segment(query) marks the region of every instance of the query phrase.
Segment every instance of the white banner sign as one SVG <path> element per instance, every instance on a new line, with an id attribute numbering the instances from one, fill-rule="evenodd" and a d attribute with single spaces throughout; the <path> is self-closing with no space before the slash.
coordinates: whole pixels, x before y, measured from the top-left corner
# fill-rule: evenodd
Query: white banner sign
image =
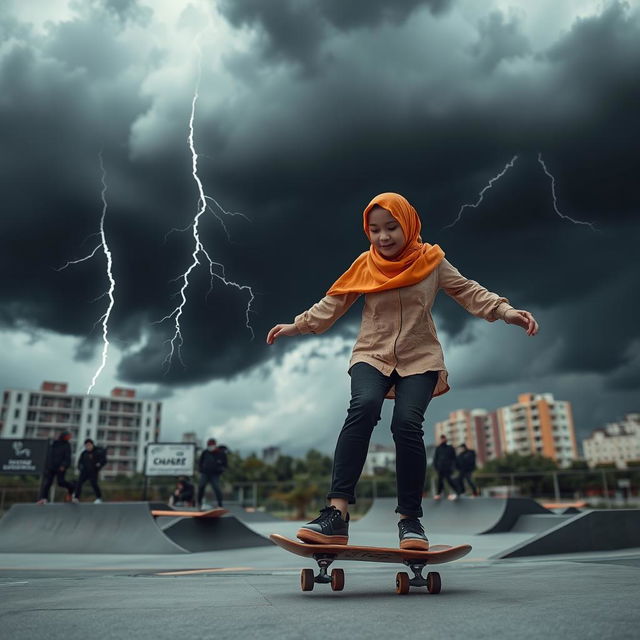
<path id="1" fill-rule="evenodd" d="M 178 476 L 183 475 L 190 476 L 194 474 L 195 451 L 195 443 L 149 443 L 147 449 L 145 475 L 150 476 Z"/>

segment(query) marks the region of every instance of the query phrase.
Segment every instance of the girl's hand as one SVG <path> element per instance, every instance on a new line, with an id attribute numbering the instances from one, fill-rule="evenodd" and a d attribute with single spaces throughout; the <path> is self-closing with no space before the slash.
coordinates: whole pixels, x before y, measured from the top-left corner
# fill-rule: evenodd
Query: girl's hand
<path id="1" fill-rule="evenodd" d="M 278 324 L 269 331 L 266 340 L 267 344 L 273 344 L 278 337 L 283 336 L 295 336 L 301 334 L 295 325 L 296 324 Z"/>
<path id="2" fill-rule="evenodd" d="M 527 335 L 535 335 L 538 331 L 539 326 L 531 313 L 525 310 L 510 309 L 505 315 L 504 319 L 507 324 L 515 324 L 522 327 L 527 330 Z"/>

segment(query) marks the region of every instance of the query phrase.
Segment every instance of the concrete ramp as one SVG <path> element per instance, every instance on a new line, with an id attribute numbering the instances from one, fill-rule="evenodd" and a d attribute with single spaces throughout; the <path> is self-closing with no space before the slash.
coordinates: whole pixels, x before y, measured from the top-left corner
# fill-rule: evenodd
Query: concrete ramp
<path id="1" fill-rule="evenodd" d="M 427 532 L 458 534 L 486 534 L 510 531 L 521 516 L 531 514 L 548 514 L 552 513 L 530 498 L 462 498 L 457 501 L 424 499 L 422 505 L 424 514 L 422 521 Z M 395 526 L 398 516 L 394 511 L 398 502 L 392 498 L 381 498 L 374 501 L 369 511 L 359 520 L 352 525 L 364 531 L 387 531 Z"/>
<path id="2" fill-rule="evenodd" d="M 186 553 L 185 549 L 175 543 L 160 530 L 150 512 L 149 502 L 131 503 L 76 504 L 68 503 L 39 505 L 33 504 L 14 504 L 0 520 L 0 553 L 85 553 L 142 554 L 173 554 Z"/>
<path id="3" fill-rule="evenodd" d="M 15 504 L 0 520 L 0 553 L 75 553 L 98 554 L 176 554 L 273 545 L 269 540 L 249 528 L 233 516 L 224 516 L 220 518 L 176 517 L 153 517 L 152 510 L 159 504 L 146 502 L 114 503 L 97 504 L 89 503 L 78 504 L 66 503 L 41 505 L 31 504 Z M 166 505 L 161 505 L 168 513 L 173 511 Z"/>
<path id="4" fill-rule="evenodd" d="M 190 552 L 200 552 L 266 546 L 273 546 L 272 542 L 249 528 L 232 515 L 218 518 L 181 518 L 167 526 L 163 528 L 163 532 L 171 541 Z"/>
<path id="5" fill-rule="evenodd" d="M 616 550 L 628 548 L 640 548 L 640 509 L 621 509 L 619 510 L 603 510 L 580 513 L 526 541 L 494 556 L 494 558 L 510 558 L 543 555 Z"/>
<path id="6" fill-rule="evenodd" d="M 227 503 L 223 506 L 232 515 L 239 519 L 240 521 L 249 523 L 258 522 L 283 522 L 283 520 L 272 515 L 266 512 L 257 510 L 253 511 L 249 511 L 238 504 L 231 504 Z"/>

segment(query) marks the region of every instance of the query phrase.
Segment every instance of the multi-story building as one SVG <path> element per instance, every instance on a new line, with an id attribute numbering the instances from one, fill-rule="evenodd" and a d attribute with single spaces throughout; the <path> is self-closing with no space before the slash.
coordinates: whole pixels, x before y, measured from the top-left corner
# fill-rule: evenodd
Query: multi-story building
<path id="1" fill-rule="evenodd" d="M 640 413 L 626 414 L 622 421 L 607 424 L 604 428 L 594 430 L 589 438 L 583 440 L 583 446 L 584 456 L 589 466 L 593 467 L 600 463 L 614 463 L 619 468 L 625 469 L 629 461 L 640 462 Z"/>
<path id="2" fill-rule="evenodd" d="M 0 417 L 0 438 L 41 438 L 54 439 L 65 429 L 72 433 L 72 443 L 75 461 L 86 438 L 92 438 L 97 445 L 107 448 L 108 462 L 103 472 L 105 478 L 121 474 L 128 475 L 142 471 L 144 463 L 145 444 L 159 440 L 161 424 L 161 402 L 137 398 L 134 389 L 114 388 L 109 396 L 102 396 L 68 393 L 68 384 L 57 382 L 43 382 L 39 391 L 16 389 L 4 390 Z"/>
<path id="3" fill-rule="evenodd" d="M 456 447 L 464 443 L 470 448 L 476 450 L 477 462 L 478 466 L 482 466 L 487 461 L 499 457 L 502 453 L 502 448 L 496 411 L 489 412 L 483 409 L 476 409 L 470 410 L 460 409 L 450 413 L 449 419 L 435 423 L 435 432 L 436 444 L 439 443 L 441 435 L 445 435 L 449 443 Z"/>
<path id="4" fill-rule="evenodd" d="M 511 405 L 497 409 L 497 415 L 503 449 L 506 452 L 514 452 L 524 455 L 539 454 L 552 459 L 564 467 L 569 466 L 578 456 L 571 405 L 568 401 L 557 401 L 550 393 L 540 394 L 523 393 L 518 395 L 518 401 Z"/>
<path id="5" fill-rule="evenodd" d="M 435 440 L 437 445 L 442 434 L 446 435 L 451 445 L 458 446 L 463 443 L 476 450 L 478 466 L 482 466 L 486 461 L 497 458 L 506 453 L 516 452 L 523 455 L 540 454 L 555 460 L 560 466 L 569 466 L 572 460 L 577 459 L 577 451 L 571 405 L 566 401 L 555 401 L 552 394 L 534 394 L 527 393 L 519 395 L 515 404 L 489 411 L 482 409 L 466 410 L 462 409 L 452 412 L 447 420 L 435 424 Z"/>
<path id="6" fill-rule="evenodd" d="M 281 454 L 280 448 L 276 446 L 270 446 L 262 449 L 262 459 L 266 464 L 271 465 L 275 464 Z"/>
<path id="7" fill-rule="evenodd" d="M 386 446 L 378 444 L 370 444 L 363 470 L 363 474 L 368 475 L 373 475 L 380 469 L 395 470 L 396 452 L 394 446 Z"/>

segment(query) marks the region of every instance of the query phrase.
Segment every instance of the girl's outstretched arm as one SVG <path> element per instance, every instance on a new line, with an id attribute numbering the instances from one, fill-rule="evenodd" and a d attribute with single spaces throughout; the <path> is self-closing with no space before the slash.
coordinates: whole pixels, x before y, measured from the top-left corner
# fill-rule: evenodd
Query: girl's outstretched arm
<path id="1" fill-rule="evenodd" d="M 346 312 L 359 296 L 359 293 L 349 293 L 338 295 L 326 296 L 308 310 L 296 316 L 293 324 L 278 324 L 271 329 L 267 336 L 267 343 L 272 344 L 279 336 L 294 336 L 304 334 L 320 334 L 326 331 Z"/>
<path id="2" fill-rule="evenodd" d="M 515 324 L 524 328 L 528 335 L 535 335 L 540 327 L 529 311 L 512 308 L 507 298 L 489 291 L 477 282 L 467 278 L 447 260 L 443 259 L 438 266 L 438 288 L 442 288 L 446 293 L 473 315 L 491 322 L 502 319 L 508 324 Z"/>
<path id="3" fill-rule="evenodd" d="M 273 344 L 278 337 L 283 336 L 292 336 L 299 335 L 300 333 L 295 324 L 278 324 L 273 327 L 268 333 L 266 340 L 267 344 Z"/>
<path id="4" fill-rule="evenodd" d="M 504 321 L 508 324 L 515 324 L 526 329 L 528 335 L 536 335 L 539 329 L 539 325 L 531 313 L 525 310 L 509 309 L 504 316 Z"/>

